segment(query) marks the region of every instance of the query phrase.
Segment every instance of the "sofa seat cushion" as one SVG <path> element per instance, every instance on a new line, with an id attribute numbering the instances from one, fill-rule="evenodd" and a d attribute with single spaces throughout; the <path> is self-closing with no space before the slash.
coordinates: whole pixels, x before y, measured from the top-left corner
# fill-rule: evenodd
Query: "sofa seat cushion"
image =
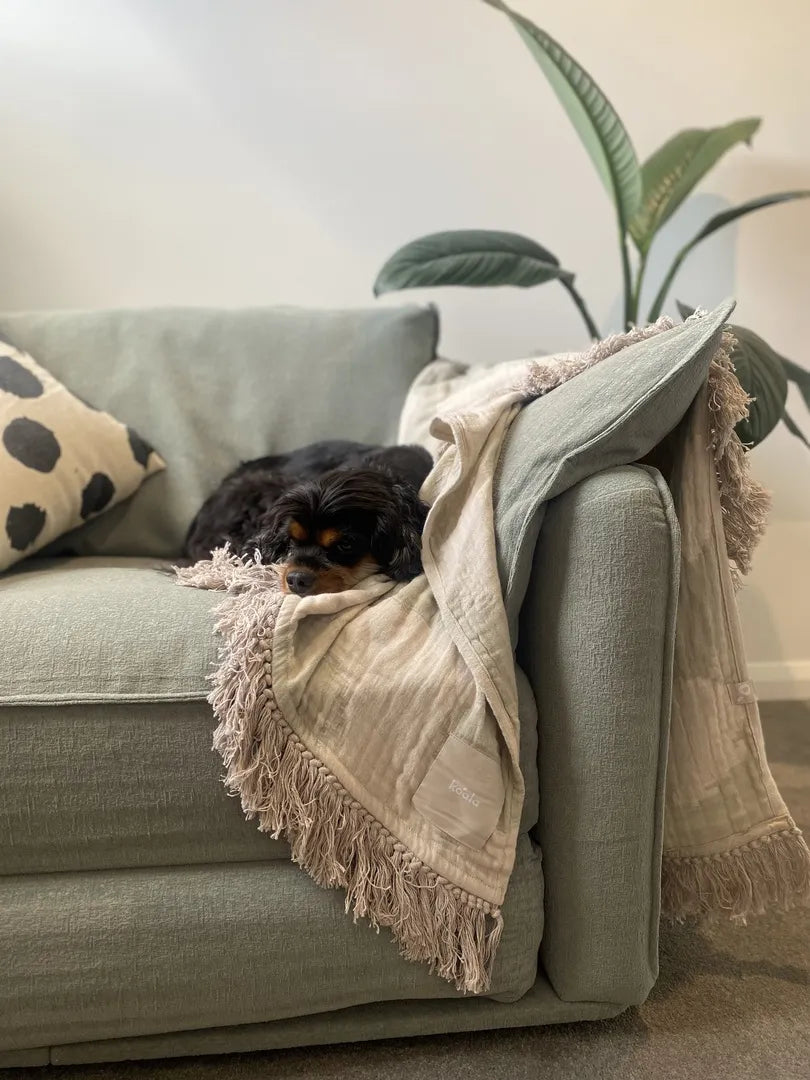
<path id="1" fill-rule="evenodd" d="M 166 563 L 146 559 L 109 557 L 57 560 L 31 559 L 0 579 L 0 683 L 0 873 L 15 874 L 265 860 L 289 857 L 287 845 L 261 833 L 243 815 L 238 801 L 228 797 L 221 782 L 222 760 L 212 749 L 214 718 L 206 697 L 210 688 L 207 679 L 217 655 L 213 610 L 223 594 L 177 587 Z M 527 794 L 524 806 L 524 829 L 530 828 L 538 818 L 537 721 L 533 695 L 524 676 L 519 672 L 523 765 Z"/>
<path id="2" fill-rule="evenodd" d="M 373 933 L 364 919 L 355 924 L 345 912 L 342 892 L 322 889 L 290 862 L 276 862 L 0 877 L 0 955 L 5 959 L 0 989 L 0 1052 L 48 1045 L 258 1023 L 381 1001 L 421 999 L 460 999 L 462 995 L 423 965 L 401 959 L 390 932 Z M 519 999 L 534 984 L 543 925 L 541 866 L 536 846 L 523 834 L 504 907 L 504 932 L 497 955 L 490 995 L 507 1002 Z"/>
<path id="3" fill-rule="evenodd" d="M 209 689 L 206 678 L 216 654 L 211 608 L 217 597 L 210 593 L 176 587 L 169 564 L 151 558 L 101 558 L 31 559 L 0 578 L 0 625 L 14 630 L 3 635 L 0 670 L 0 704 L 58 704 L 99 702 L 184 701 L 205 699 Z"/>

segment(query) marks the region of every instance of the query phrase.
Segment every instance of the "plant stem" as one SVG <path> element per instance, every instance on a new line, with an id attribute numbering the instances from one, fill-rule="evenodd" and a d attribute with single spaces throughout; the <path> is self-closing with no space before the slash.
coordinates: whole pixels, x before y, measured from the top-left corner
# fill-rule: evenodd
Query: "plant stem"
<path id="1" fill-rule="evenodd" d="M 620 219 L 619 228 L 619 234 L 622 262 L 624 301 L 624 330 L 630 329 L 632 322 L 632 282 L 629 255 L 623 223 Z"/>
<path id="2" fill-rule="evenodd" d="M 668 292 L 679 269 L 686 256 L 689 252 L 689 248 L 687 247 L 679 251 L 661 285 L 648 314 L 648 322 L 654 322 L 659 316 L 666 300 Z"/>
<path id="3" fill-rule="evenodd" d="M 576 289 L 571 281 L 560 277 L 560 281 L 570 294 L 586 325 L 593 340 L 599 340 L 602 336 L 590 314 L 583 298 Z"/>
<path id="4" fill-rule="evenodd" d="M 647 262 L 647 252 L 641 253 L 635 284 L 632 291 L 631 301 L 630 318 L 633 324 L 637 325 L 643 279 L 645 274 Z"/>

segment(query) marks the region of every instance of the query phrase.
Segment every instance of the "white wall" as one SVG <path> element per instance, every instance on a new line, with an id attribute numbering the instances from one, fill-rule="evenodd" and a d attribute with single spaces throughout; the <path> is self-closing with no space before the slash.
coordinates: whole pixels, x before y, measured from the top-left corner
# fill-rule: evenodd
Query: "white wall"
<path id="1" fill-rule="evenodd" d="M 618 268 L 610 207 L 592 168 L 542 76 L 504 18 L 476 0 L 50 0 L 0 0 L 3 152 L 0 170 L 0 293 L 4 309 L 187 303 L 236 305 L 272 302 L 351 306 L 370 302 L 370 285 L 381 262 L 397 245 L 422 232 L 467 226 L 507 228 L 532 234 L 574 270 L 602 328 L 614 328 L 618 311 Z M 644 157 L 678 127 L 712 125 L 750 114 L 766 117 L 754 153 L 737 149 L 704 185 L 703 194 L 674 220 L 656 263 L 715 208 L 770 190 L 810 187 L 810 69 L 806 61 L 810 6 L 800 0 L 685 0 L 676 7 L 641 0 L 524 2 L 521 8 L 567 45 L 608 91 Z M 766 692 L 810 690 L 810 453 L 781 431 L 754 453 L 754 469 L 775 494 L 772 524 L 741 602 L 751 659 Z M 709 306 L 731 292 L 739 299 L 738 316 L 786 354 L 810 366 L 810 201 L 765 212 L 710 240 L 683 271 L 676 293 L 688 301 Z M 443 313 L 442 351 L 465 358 L 497 358 L 579 344 L 584 340 L 578 317 L 558 287 L 529 291 L 435 292 Z M 810 428 L 800 402 L 792 410 Z"/>

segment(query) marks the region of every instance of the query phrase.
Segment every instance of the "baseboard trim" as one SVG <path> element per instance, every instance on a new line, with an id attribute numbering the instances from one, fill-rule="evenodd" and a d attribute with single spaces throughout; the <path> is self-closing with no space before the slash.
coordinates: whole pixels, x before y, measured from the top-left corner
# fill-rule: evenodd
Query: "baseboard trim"
<path id="1" fill-rule="evenodd" d="M 778 662 L 752 662 L 748 665 L 750 677 L 756 689 L 759 700 L 810 700 L 810 659 Z"/>

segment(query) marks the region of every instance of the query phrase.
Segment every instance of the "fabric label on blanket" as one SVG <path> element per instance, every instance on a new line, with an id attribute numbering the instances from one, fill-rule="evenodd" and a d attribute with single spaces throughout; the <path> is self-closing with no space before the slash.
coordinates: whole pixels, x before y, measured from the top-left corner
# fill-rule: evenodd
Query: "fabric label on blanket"
<path id="1" fill-rule="evenodd" d="M 442 748 L 413 797 L 413 805 L 421 814 L 444 832 L 450 835 L 466 846 L 476 849 L 481 849 L 494 831 L 499 820 L 505 797 L 505 791 L 501 763 L 455 736 L 450 736 Z"/>

